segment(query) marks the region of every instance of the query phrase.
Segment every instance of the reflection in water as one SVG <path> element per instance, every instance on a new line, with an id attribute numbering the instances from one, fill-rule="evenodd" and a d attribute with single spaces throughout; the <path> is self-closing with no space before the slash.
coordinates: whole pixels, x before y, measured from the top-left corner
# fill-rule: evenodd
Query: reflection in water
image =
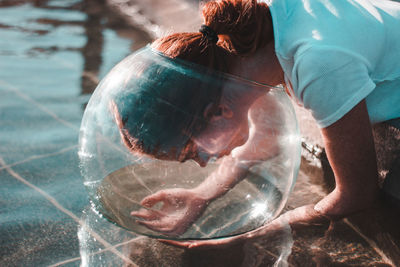
<path id="1" fill-rule="evenodd" d="M 102 22 L 104 10 L 104 0 L 100 0 L 96 1 L 92 0 L 84 0 L 82 6 L 83 4 L 83 11 L 87 14 L 87 18 L 83 25 L 85 29 L 85 33 L 87 37 L 87 41 L 85 45 L 82 50 L 82 53 L 84 57 L 84 63 L 81 81 L 82 94 L 88 94 L 92 93 L 99 81 L 98 77 L 100 68 L 102 61 L 102 52 L 104 39 L 103 36 L 103 27 Z"/>
<path id="2" fill-rule="evenodd" d="M 107 7 L 105 0 L 61 1 L 37 0 L 8 0 L 0 2 L 0 7 L 8 7 L 17 6 L 25 4 L 31 4 L 38 8 L 61 11 L 80 11 L 87 15 L 85 20 L 73 19 L 68 20 L 52 18 L 41 17 L 31 20 L 39 24 L 49 25 L 55 28 L 65 26 L 75 26 L 82 27 L 87 41 L 83 47 L 61 46 L 54 45 L 48 46 L 35 46 L 28 51 L 29 55 L 44 54 L 49 54 L 62 51 L 76 51 L 80 52 L 84 61 L 81 79 L 81 90 L 82 94 L 92 94 L 99 81 L 100 70 L 103 64 L 104 50 L 104 34 L 107 29 L 115 30 L 122 37 L 134 40 L 134 42 L 131 46 L 131 50 L 136 50 L 151 41 L 151 37 L 145 32 L 137 28 L 133 28 L 124 20 Z M 34 29 L 29 29 L 15 25 L 8 25 L 0 24 L 0 28 L 16 28 L 22 32 L 34 33 L 40 35 L 50 34 L 50 30 Z"/>
<path id="3" fill-rule="evenodd" d="M 66 260 L 73 260 L 76 267 L 79 260 L 78 242 L 76 234 L 76 217 L 87 203 L 87 198 L 82 183 L 76 159 L 76 146 L 79 124 L 82 115 L 80 106 L 88 97 L 81 96 L 80 80 L 86 61 L 92 61 L 83 51 L 89 37 L 85 35 L 86 21 L 91 19 L 83 10 L 84 1 L 76 0 L 58 0 L 38 1 L 0 0 L 0 159 L 0 175 L 2 183 L 2 189 L 0 193 L 1 210 L 0 235 L 0 266 L 45 266 Z M 118 61 L 131 52 L 133 42 L 130 36 L 136 36 L 142 40 L 133 44 L 140 44 L 150 39 L 140 30 L 130 29 L 126 23 L 120 20 L 112 19 L 112 12 L 107 9 L 105 5 L 99 5 L 104 15 L 100 21 L 102 32 L 101 49 L 95 51 L 102 57 L 99 74 L 105 72 Z M 40 191 L 35 187 L 26 187 L 30 182 L 44 191 Z M 57 203 L 64 207 L 66 212 L 60 212 Z"/>
<path id="4" fill-rule="evenodd" d="M 151 37 L 145 32 L 131 26 L 106 6 L 106 0 L 84 0 L 82 3 L 82 11 L 87 14 L 87 18 L 83 24 L 87 38 L 87 42 L 81 51 L 84 58 L 84 68 L 82 74 L 81 86 L 82 90 L 82 94 L 91 94 L 99 82 L 99 74 L 102 63 L 104 43 L 104 31 L 109 28 L 114 30 L 121 35 L 129 38 L 133 40 L 132 50 L 136 50 L 151 41 Z"/>
<path id="5" fill-rule="evenodd" d="M 288 259 L 292 252 L 292 248 L 294 243 L 293 239 L 292 232 L 290 225 L 286 221 L 282 221 L 281 229 L 267 234 L 261 238 L 252 242 L 247 242 L 244 246 L 245 255 L 242 266 L 264 266 L 285 267 L 290 265 Z"/>

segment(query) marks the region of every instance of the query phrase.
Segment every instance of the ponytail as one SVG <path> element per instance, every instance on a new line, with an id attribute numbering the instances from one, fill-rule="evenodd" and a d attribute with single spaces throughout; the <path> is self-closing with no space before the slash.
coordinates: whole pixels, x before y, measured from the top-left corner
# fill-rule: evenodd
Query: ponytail
<path id="1" fill-rule="evenodd" d="M 189 33 L 177 33 L 158 39 L 153 43 L 153 47 L 167 55 L 173 58 L 179 58 L 190 61 L 221 71 L 227 71 L 226 58 L 229 54 L 233 54 L 243 56 L 253 53 L 273 40 L 273 35 L 272 22 L 268 6 L 264 3 L 257 3 L 257 0 L 218 0 L 207 2 L 203 5 L 202 10 L 205 26 L 201 28 L 201 32 Z M 218 38 L 209 38 L 214 32 Z M 204 32 L 211 30 L 211 34 Z"/>
<path id="2" fill-rule="evenodd" d="M 268 43 L 273 40 L 272 21 L 268 6 L 264 3 L 257 3 L 257 0 L 221 0 L 205 3 L 203 10 L 203 16 L 206 24 L 213 29 L 220 35 L 226 36 L 220 44 L 224 48 L 233 53 L 239 55 L 246 55 L 254 52 Z"/>

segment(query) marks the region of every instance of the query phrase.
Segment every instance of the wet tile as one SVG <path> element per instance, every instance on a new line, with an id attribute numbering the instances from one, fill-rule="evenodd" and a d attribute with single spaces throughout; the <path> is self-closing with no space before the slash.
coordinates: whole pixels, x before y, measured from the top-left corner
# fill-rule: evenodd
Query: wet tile
<path id="1" fill-rule="evenodd" d="M 82 257 L 82 262 L 83 266 L 132 266 L 136 266 L 134 265 L 129 265 L 132 261 L 128 260 L 124 260 L 119 256 L 109 251 L 105 251 L 103 252 L 94 254 L 86 255 Z"/>
<path id="2" fill-rule="evenodd" d="M 141 267 L 154 266 L 168 266 L 173 267 L 190 266 L 184 264 L 184 250 L 179 248 L 164 244 L 156 240 L 146 237 L 142 236 L 131 240 L 118 247 L 118 249 L 125 257 Z M 213 265 L 202 265 L 205 266 L 215 266 Z"/>
<path id="3" fill-rule="evenodd" d="M 0 172 L 2 184 L 0 191 L 1 212 L 0 223 L 0 266 L 39 266 L 49 264 L 69 258 L 79 257 L 79 244 L 77 236 L 78 223 L 69 216 L 58 209 L 38 192 L 17 180 L 3 170 Z"/>
<path id="4" fill-rule="evenodd" d="M 129 244 L 131 240 L 137 237 L 132 233 L 127 231 L 111 223 L 97 214 L 89 207 L 87 207 L 82 214 L 81 219 L 84 224 L 79 227 L 78 233 L 80 244 L 80 250 L 83 264 L 87 266 L 118 266 L 123 265 L 124 262 L 130 262 L 129 257 L 125 250 L 126 244 Z"/>
<path id="5" fill-rule="evenodd" d="M 78 242 L 76 235 L 76 230 L 77 226 L 75 222 L 70 221 L 66 218 L 62 223 L 49 222 L 38 225 L 33 224 L 25 225 L 16 225 L 12 228 L 2 229 L 2 238 L 7 239 L 7 244 L 1 248 L 3 254 L 0 261 L 0 265 L 5 266 L 43 266 L 58 262 L 70 258 L 79 257 Z M 4 234 L 5 230 L 9 234 Z"/>
<path id="6" fill-rule="evenodd" d="M 77 155 L 77 149 L 73 149 L 63 153 L 48 157 L 23 163 L 12 167 L 13 170 L 29 182 L 40 188 L 53 197 L 63 206 L 79 217 L 82 211 L 89 203 L 88 196 L 83 184 L 83 180 L 80 173 L 78 156 Z"/>
<path id="7" fill-rule="evenodd" d="M 86 72 L 91 72 L 95 78 L 98 71 L 103 75 L 117 62 L 130 52 L 132 41 L 124 38 L 114 32 L 114 25 L 112 30 L 107 28 L 107 19 L 96 21 L 97 16 L 88 18 L 87 14 L 81 10 L 83 4 L 81 0 L 67 1 L 42 1 L 34 6 L 30 4 L 13 5 L 12 0 L 7 8 L 0 8 L 0 92 L 2 96 L 0 103 L 0 176 L 2 184 L 0 191 L 0 266 L 45 266 L 60 263 L 64 266 L 80 266 L 80 257 L 78 228 L 83 208 L 89 204 L 78 166 L 77 148 L 79 128 L 84 106 L 88 100 L 88 96 L 82 96 L 82 78 Z M 91 243 L 95 254 L 105 246 L 93 239 Z M 110 235 L 108 239 L 118 244 L 117 237 Z M 96 36 L 95 42 L 91 41 L 89 35 Z M 91 230 L 91 235 L 103 239 Z M 104 12 L 102 7 L 94 12 Z M 88 65 L 96 67 L 93 69 L 86 69 Z M 37 186 L 39 191 L 31 188 Z M 53 7 L 45 8 L 48 4 Z"/>
<path id="8" fill-rule="evenodd" d="M 28 102 L 27 107 L 22 105 L 8 106 L 1 108 L 0 118 L 2 129 L 0 132 L 0 155 L 8 165 L 9 164 L 23 160 L 31 156 L 49 153 L 53 153 L 67 147 L 78 144 L 78 124 L 75 128 L 71 128 L 71 123 L 67 121 L 65 123 L 58 121 L 36 107 L 30 106 Z M 15 101 L 15 98 L 9 97 L 5 101 Z"/>
<path id="9" fill-rule="evenodd" d="M 77 51 L 72 51 L 80 48 L 65 48 L 61 51 L 56 53 L 51 51 L 52 44 L 44 45 L 31 43 L 26 47 L 22 47 L 21 51 L 13 51 L 12 54 L 7 56 L 7 59 L 0 63 L 0 67 L 3 71 L 0 75 L 1 80 L 7 81 L 7 88 L 17 89 L 21 92 L 32 97 L 34 99 L 39 100 L 47 96 L 55 96 L 78 95 L 80 92 L 80 81 L 82 58 Z M 25 79 L 21 79 L 21 77 L 30 77 L 30 81 L 28 84 Z M 9 36 L 10 39 L 17 38 L 13 36 Z"/>
<path id="10" fill-rule="evenodd" d="M 84 224 L 79 229 L 81 244 L 85 246 L 84 249 L 90 253 L 97 252 L 100 248 L 97 242 L 103 242 L 101 248 L 113 246 L 118 246 L 136 238 L 138 236 L 134 233 L 126 230 L 118 226 L 104 218 L 95 212 L 93 210 L 89 205 L 82 212 L 80 217 Z M 91 242 L 96 239 L 96 243 Z"/>

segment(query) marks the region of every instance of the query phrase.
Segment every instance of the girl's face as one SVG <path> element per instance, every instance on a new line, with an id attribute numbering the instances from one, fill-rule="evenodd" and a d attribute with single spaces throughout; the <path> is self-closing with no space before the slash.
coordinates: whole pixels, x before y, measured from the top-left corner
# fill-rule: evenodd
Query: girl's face
<path id="1" fill-rule="evenodd" d="M 240 88 L 236 86 L 232 86 L 223 90 L 219 105 L 225 106 L 224 110 L 231 111 L 211 116 L 210 122 L 205 129 L 198 133 L 192 133 L 186 137 L 191 136 L 189 140 L 182 140 L 182 145 L 172 145 L 167 149 L 168 144 L 164 144 L 163 148 L 156 147 L 145 151 L 137 151 L 134 144 L 135 140 L 128 131 L 124 130 L 124 126 L 120 118 L 116 117 L 122 138 L 128 148 L 133 152 L 145 154 L 149 155 L 158 159 L 167 160 L 171 160 L 183 162 L 190 159 L 194 160 L 201 166 L 206 166 L 210 158 L 214 157 L 219 158 L 229 154 L 235 148 L 243 145 L 247 141 L 249 132 L 248 115 L 249 108 L 252 104 L 260 95 L 266 93 L 248 88 Z M 231 74 L 251 80 L 272 85 L 280 84 L 283 72 L 274 53 L 273 44 L 253 55 L 248 57 L 233 57 L 232 62 L 228 62 L 232 67 Z M 204 117 L 209 118 L 205 113 Z"/>
<path id="2" fill-rule="evenodd" d="M 208 161 L 213 157 L 219 158 L 229 154 L 235 148 L 244 144 L 248 138 L 249 129 L 247 116 L 248 110 L 242 108 L 247 105 L 236 105 L 241 108 L 230 109 L 227 105 L 222 105 L 218 113 L 212 115 L 206 128 L 199 133 L 190 134 L 192 137 L 187 141 L 183 141 L 182 145 L 169 146 L 165 144 L 164 148 L 158 147 L 151 148 L 144 151 L 137 144 L 137 139 L 131 135 L 130 131 L 126 129 L 115 103 L 111 102 L 111 110 L 114 114 L 114 118 L 118 126 L 122 140 L 127 148 L 136 154 L 148 155 L 161 160 L 170 160 L 182 162 L 189 160 L 193 160 L 203 167 L 207 165 Z"/>
<path id="3" fill-rule="evenodd" d="M 202 133 L 197 136 L 193 137 L 193 143 L 195 143 L 198 149 L 200 155 L 206 155 L 210 157 L 215 157 L 219 158 L 230 154 L 233 149 L 237 147 L 241 146 L 247 141 L 248 137 L 249 129 L 247 120 L 239 117 L 233 117 L 228 119 L 224 118 L 219 119 L 218 121 L 209 125 Z M 200 165 L 202 164 L 198 162 Z"/>
<path id="4" fill-rule="evenodd" d="M 129 132 L 122 127 L 120 127 L 120 134 L 125 145 L 137 154 L 146 154 L 161 160 L 170 160 L 182 162 L 189 160 L 193 160 L 198 163 L 201 167 L 205 167 L 210 159 L 213 157 L 219 158 L 230 154 L 233 149 L 242 145 L 247 141 L 249 130 L 247 118 L 233 117 L 228 119 L 222 118 L 216 119 L 209 124 L 207 128 L 198 135 L 191 138 L 186 144 L 179 147 L 171 147 L 167 152 L 156 148 L 152 151 L 136 151 L 134 143 L 135 139 L 131 137 Z"/>
<path id="5" fill-rule="evenodd" d="M 194 135 L 183 150 L 178 160 L 182 162 L 191 159 L 197 162 L 202 167 L 206 166 L 210 158 L 214 157 L 219 158 L 230 154 L 233 149 L 242 145 L 247 141 L 249 133 L 249 126 L 247 116 L 247 112 L 243 112 L 244 116 L 239 112 L 228 111 L 226 110 L 220 114 L 212 117 L 209 124 L 207 126 L 201 133 Z"/>

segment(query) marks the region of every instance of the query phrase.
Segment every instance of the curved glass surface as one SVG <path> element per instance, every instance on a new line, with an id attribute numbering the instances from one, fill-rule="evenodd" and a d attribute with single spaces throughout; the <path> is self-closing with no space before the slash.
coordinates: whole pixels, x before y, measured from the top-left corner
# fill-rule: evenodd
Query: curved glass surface
<path id="1" fill-rule="evenodd" d="M 79 154 L 82 173 L 93 207 L 98 213 L 117 225 L 140 234 L 153 237 L 179 240 L 186 239 L 211 239 L 235 235 L 255 229 L 276 217 L 283 208 L 297 176 L 300 159 L 300 140 L 295 113 L 288 97 L 282 88 L 272 87 L 210 70 L 194 64 L 166 57 L 147 46 L 123 60 L 102 80 L 93 94 L 86 108 L 80 129 Z"/>

